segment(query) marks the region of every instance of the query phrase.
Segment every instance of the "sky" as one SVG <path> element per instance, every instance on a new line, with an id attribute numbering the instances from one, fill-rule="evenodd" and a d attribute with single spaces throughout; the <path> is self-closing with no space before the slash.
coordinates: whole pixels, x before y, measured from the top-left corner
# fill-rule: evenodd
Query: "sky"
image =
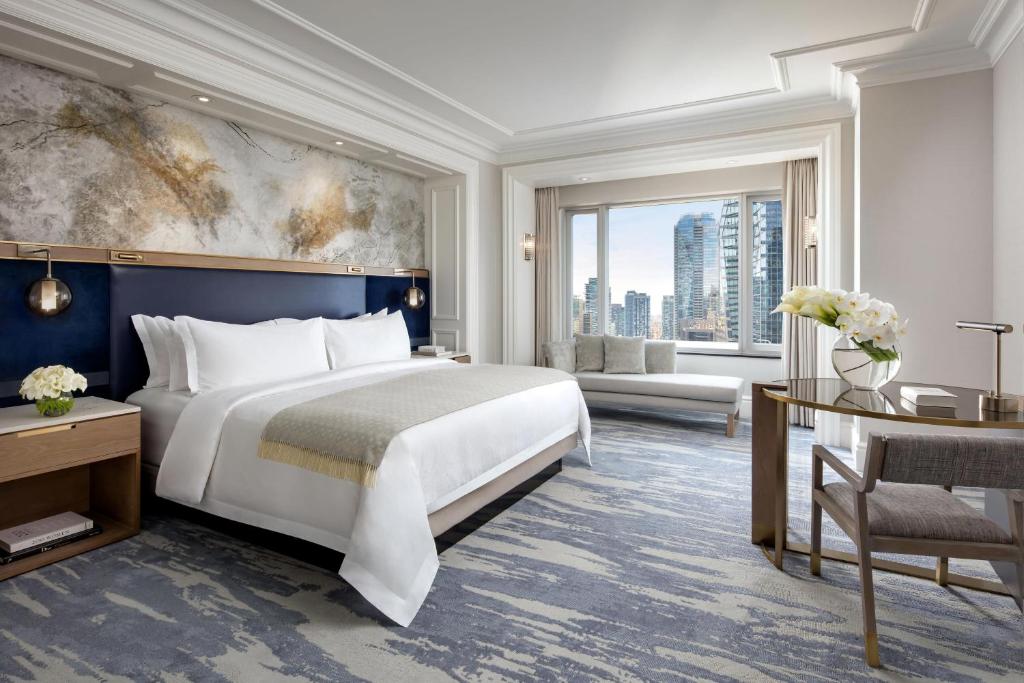
<path id="1" fill-rule="evenodd" d="M 716 200 L 614 208 L 609 209 L 609 238 L 611 303 L 623 303 L 625 292 L 630 289 L 651 295 L 651 318 L 660 317 L 662 297 L 673 293 L 673 258 L 674 226 L 680 216 L 689 213 L 712 212 L 716 217 L 720 216 L 722 201 Z M 583 297 L 585 284 L 588 278 L 597 276 L 596 214 L 578 214 L 573 217 L 573 273 L 572 278 L 573 294 Z"/>

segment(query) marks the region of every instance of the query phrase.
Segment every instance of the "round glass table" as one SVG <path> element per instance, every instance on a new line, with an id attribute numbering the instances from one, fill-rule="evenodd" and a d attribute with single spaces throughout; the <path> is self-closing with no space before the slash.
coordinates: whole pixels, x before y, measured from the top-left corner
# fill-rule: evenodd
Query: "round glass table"
<path id="1" fill-rule="evenodd" d="M 788 543 L 786 538 L 788 515 L 788 407 L 792 405 L 830 412 L 901 423 L 911 423 L 963 428 L 1006 429 L 1024 430 L 1024 416 L 1020 412 L 1000 413 L 981 410 L 979 398 L 987 392 L 978 389 L 930 384 L 891 382 L 877 391 L 858 390 L 840 379 L 812 378 L 752 384 L 752 542 L 761 545 L 777 567 L 781 569 L 785 551 L 808 554 L 810 546 L 800 543 Z M 919 407 L 901 398 L 900 388 L 909 385 L 916 386 L 937 386 L 955 395 L 957 404 L 951 408 Z M 950 574 L 948 583 L 1005 594 L 1013 594 L 1009 587 L 1015 584 L 1015 569 L 996 565 L 1002 583 Z M 1007 527 L 1006 495 L 998 491 L 986 491 L 986 514 Z M 876 568 L 927 578 L 934 576 L 926 568 L 878 559 Z M 856 563 L 856 556 L 851 553 L 823 549 L 823 557 Z"/>

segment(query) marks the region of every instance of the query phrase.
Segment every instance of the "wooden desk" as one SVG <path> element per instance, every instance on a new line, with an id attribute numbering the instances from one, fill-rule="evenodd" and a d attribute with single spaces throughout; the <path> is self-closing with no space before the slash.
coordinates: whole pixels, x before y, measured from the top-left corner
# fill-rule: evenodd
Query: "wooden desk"
<path id="1" fill-rule="evenodd" d="M 94 397 L 76 398 L 74 410 L 58 418 L 42 418 L 31 404 L 0 410 L 0 529 L 67 511 L 76 512 L 92 519 L 102 527 L 102 533 L 0 566 L 1 580 L 134 535 L 140 530 L 140 409 L 135 406 Z"/>
<path id="2" fill-rule="evenodd" d="M 788 510 L 788 405 L 797 405 L 823 411 L 896 422 L 954 427 L 1024 430 L 1024 419 L 1020 413 L 993 413 L 981 410 L 978 403 L 982 390 L 938 385 L 958 397 L 957 406 L 947 415 L 919 415 L 915 406 L 901 399 L 899 390 L 905 383 L 893 382 L 874 392 L 854 389 L 840 379 L 797 379 L 753 384 L 752 411 L 752 509 L 751 541 L 765 549 L 765 553 L 781 570 L 785 551 L 809 554 L 809 544 L 787 542 Z M 1013 596 L 1016 584 L 1016 568 L 1008 563 L 992 563 L 1002 583 L 954 574 L 948 575 L 951 584 Z M 1008 529 L 1005 493 L 989 489 L 986 493 L 986 514 Z M 885 560 L 875 560 L 873 566 L 879 569 L 930 579 L 934 577 L 934 570 Z M 822 557 L 853 563 L 858 562 L 855 554 L 823 548 Z"/>

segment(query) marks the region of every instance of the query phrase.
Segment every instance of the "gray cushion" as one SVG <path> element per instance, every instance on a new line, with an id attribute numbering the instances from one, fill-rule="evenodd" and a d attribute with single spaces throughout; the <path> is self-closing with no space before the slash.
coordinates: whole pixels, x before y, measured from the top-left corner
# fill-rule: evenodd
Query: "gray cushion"
<path id="1" fill-rule="evenodd" d="M 1012 543 L 1011 537 L 993 521 L 944 489 L 936 486 L 879 482 L 874 490 L 867 495 L 869 530 L 872 535 L 939 540 L 998 543 Z M 828 496 L 855 518 L 855 493 L 847 482 L 827 484 L 824 489 Z"/>
<path id="2" fill-rule="evenodd" d="M 575 339 L 576 341 L 576 371 L 594 371 L 599 372 L 603 371 L 605 362 L 604 355 L 604 340 L 602 336 L 594 335 L 577 335 Z"/>
<path id="3" fill-rule="evenodd" d="M 576 344 L 575 340 L 564 340 L 542 343 L 542 350 L 546 367 L 558 369 L 570 373 L 574 373 L 576 368 Z"/>
<path id="4" fill-rule="evenodd" d="M 576 375 L 581 390 L 615 393 L 634 394 L 727 403 L 738 405 L 741 399 L 743 379 L 736 377 L 689 374 L 681 374 L 637 375 L 633 374 L 613 375 L 595 372 L 583 372 Z"/>
<path id="5" fill-rule="evenodd" d="M 885 457 L 880 479 L 893 482 L 1011 489 L 1024 488 L 1024 439 L 1009 437 L 994 437 L 967 435 L 890 434 L 886 436 Z"/>
<path id="6" fill-rule="evenodd" d="M 677 349 L 675 341 L 667 340 L 663 341 L 646 341 L 644 347 L 646 373 L 651 374 L 674 374 L 676 370 L 676 353 Z"/>
<path id="7" fill-rule="evenodd" d="M 625 337 L 605 335 L 604 340 L 604 353 L 605 357 L 603 373 L 611 374 L 645 374 L 644 337 Z"/>

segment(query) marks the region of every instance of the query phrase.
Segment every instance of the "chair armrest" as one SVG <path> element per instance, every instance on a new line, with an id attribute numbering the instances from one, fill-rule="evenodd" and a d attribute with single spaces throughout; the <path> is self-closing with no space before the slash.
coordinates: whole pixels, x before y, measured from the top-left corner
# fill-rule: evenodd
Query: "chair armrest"
<path id="1" fill-rule="evenodd" d="M 821 460 L 842 477 L 858 492 L 868 492 L 866 480 L 841 460 L 823 445 L 815 444 L 812 450 L 812 456 Z"/>

